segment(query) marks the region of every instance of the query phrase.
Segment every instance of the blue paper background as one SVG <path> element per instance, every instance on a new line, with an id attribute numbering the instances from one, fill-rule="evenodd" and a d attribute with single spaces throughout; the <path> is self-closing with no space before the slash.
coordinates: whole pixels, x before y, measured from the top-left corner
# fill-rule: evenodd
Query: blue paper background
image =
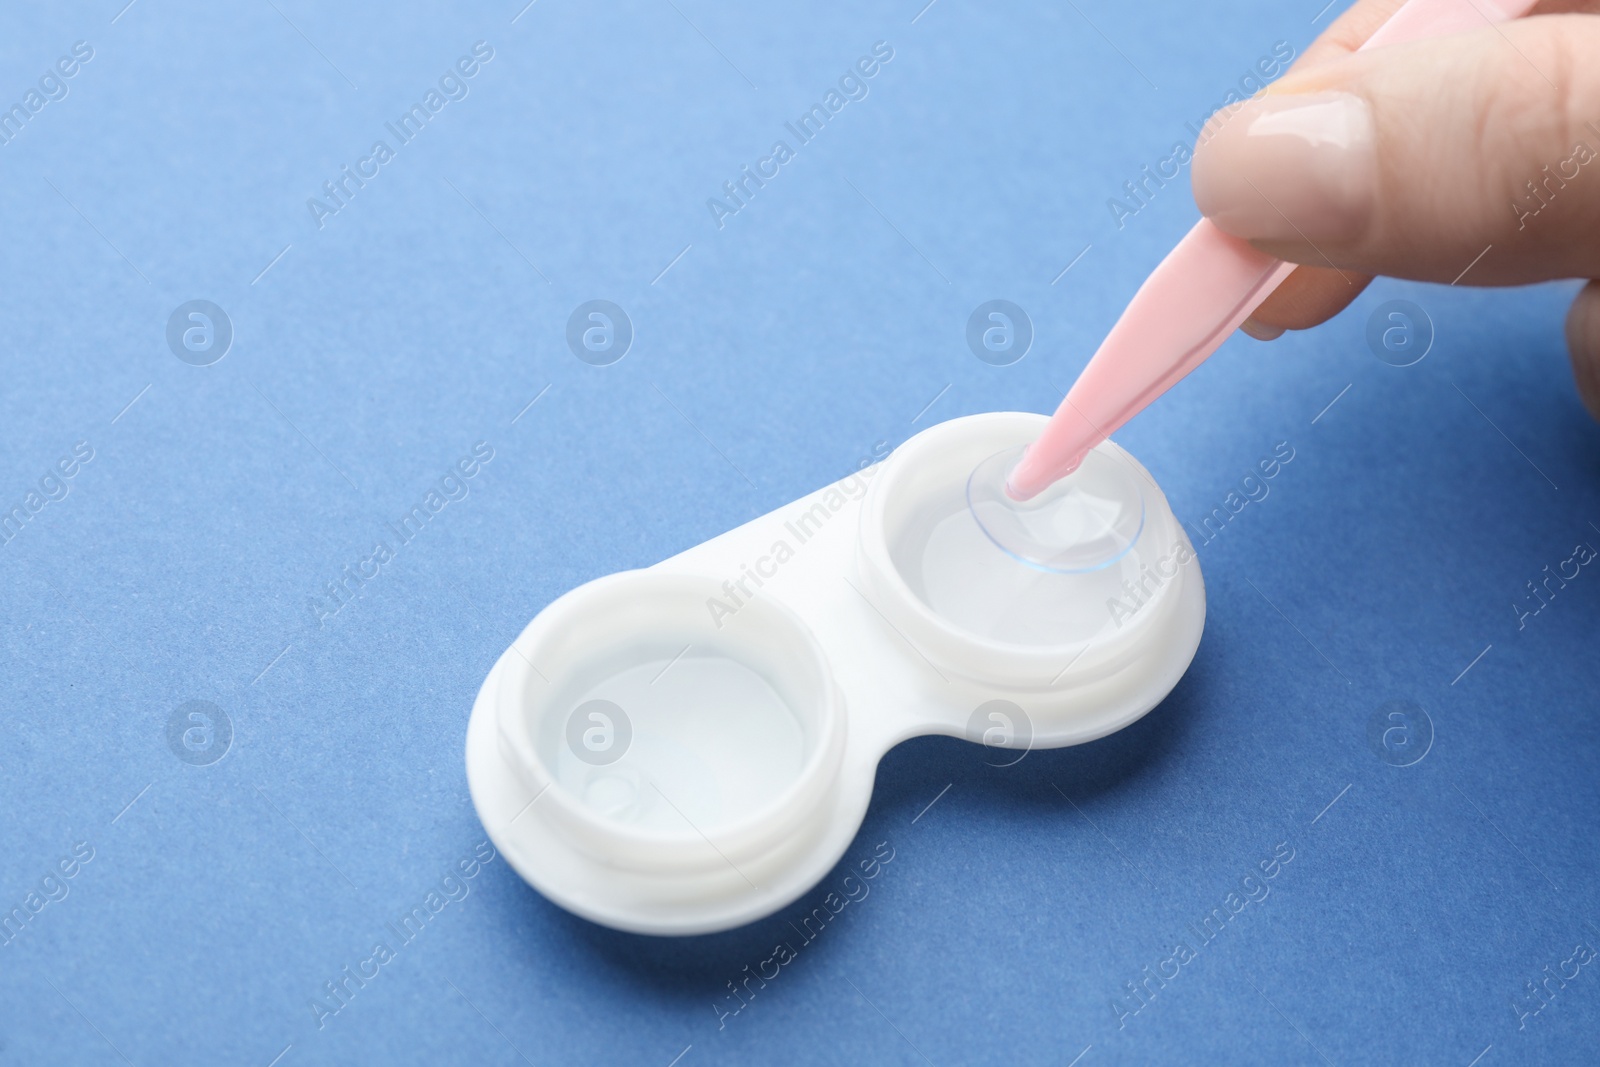
<path id="1" fill-rule="evenodd" d="M 1600 435 L 1573 395 L 1559 331 L 1570 285 L 1496 294 L 1382 281 L 1330 325 L 1265 347 L 1240 337 L 1118 437 L 1155 473 L 1181 519 L 1199 521 L 1280 441 L 1296 456 L 1202 553 L 1211 614 L 1195 665 L 1163 706 L 1116 737 L 995 770 L 967 743 L 922 738 L 888 754 L 851 866 L 886 841 L 894 856 L 871 888 L 735 1016 L 727 992 L 845 872 L 774 918 L 722 935 L 672 941 L 617 934 L 564 914 L 495 861 L 320 1028 L 311 1003 L 482 840 L 461 765 L 467 709 L 489 665 L 541 606 L 583 580 L 659 560 L 813 489 L 936 420 L 993 409 L 1050 410 L 1139 281 L 1196 216 L 1183 175 L 1118 229 L 1105 202 L 1178 143 L 1279 40 L 1301 49 L 1332 18 L 1312 3 L 985 5 L 959 0 L 758 6 L 671 0 L 429 5 L 108 1 L 0 11 L 0 101 L 9 106 L 80 39 L 94 58 L 0 152 L 5 365 L 0 397 L 0 503 L 10 509 L 80 440 L 95 458 L 1 550 L 0 905 L 18 907 L 79 841 L 94 855 L 0 952 L 0 1061 L 16 1063 L 1070 1063 L 1573 1062 L 1592 1056 L 1600 977 L 1588 966 L 1520 1029 L 1513 999 L 1597 932 L 1595 656 L 1600 580 L 1586 568 L 1520 629 L 1514 603 L 1583 541 L 1600 547 Z M 468 88 L 319 230 L 306 205 L 480 39 L 495 51 Z M 895 57 L 721 230 L 706 205 L 879 40 Z M 480 440 L 495 459 L 337 615 L 319 621 L 309 604 Z M 1295 858 L 1136 1015 L 1126 990 L 1283 842 Z M 980 363 L 963 340 L 968 313 L 993 297 L 1024 306 L 1038 334 L 1027 357 L 1007 368 Z M 228 356 L 208 368 L 180 363 L 163 338 L 169 313 L 195 297 L 221 304 L 237 332 Z M 1420 303 L 1438 333 L 1427 359 L 1398 370 L 1368 350 L 1367 317 L 1394 297 Z M 568 314 L 595 297 L 623 305 L 637 336 L 621 363 L 590 367 L 566 348 Z M 1368 720 L 1389 700 L 1417 701 L 1437 735 L 1421 763 L 1391 767 L 1368 745 Z M 167 746 L 168 717 L 192 699 L 224 708 L 235 733 L 220 762 L 191 767 Z"/>

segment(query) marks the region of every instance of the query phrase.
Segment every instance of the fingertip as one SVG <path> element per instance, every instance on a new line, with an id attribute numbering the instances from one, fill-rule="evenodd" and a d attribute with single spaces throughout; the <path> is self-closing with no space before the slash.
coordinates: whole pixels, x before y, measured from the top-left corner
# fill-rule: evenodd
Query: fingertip
<path id="1" fill-rule="evenodd" d="M 1319 325 L 1341 312 L 1362 292 L 1370 281 L 1370 276 L 1353 274 L 1320 268 L 1303 266 L 1298 268 L 1253 312 L 1248 321 L 1263 330 L 1303 330 Z"/>
<path id="2" fill-rule="evenodd" d="M 1239 327 L 1240 331 L 1259 341 L 1269 342 L 1281 336 L 1285 331 L 1283 327 L 1269 326 L 1259 322 L 1252 317 L 1245 320 Z"/>
<path id="3" fill-rule="evenodd" d="M 1593 418 L 1600 420 L 1600 282 L 1591 281 L 1580 290 L 1569 311 L 1566 322 L 1565 331 L 1577 392 Z"/>

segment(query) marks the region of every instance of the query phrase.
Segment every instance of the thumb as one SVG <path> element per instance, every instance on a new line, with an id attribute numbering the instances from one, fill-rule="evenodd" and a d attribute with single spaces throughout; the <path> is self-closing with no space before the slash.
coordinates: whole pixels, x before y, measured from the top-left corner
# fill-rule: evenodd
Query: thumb
<path id="1" fill-rule="evenodd" d="M 1564 277 L 1600 277 L 1600 242 L 1589 238 L 1600 225 L 1600 62 L 1600 16 L 1544 15 L 1455 36 L 1359 52 L 1288 76 L 1266 93 L 1212 119 L 1195 151 L 1191 174 L 1197 204 L 1220 227 L 1280 258 L 1308 265 L 1434 281 L 1507 286 Z"/>

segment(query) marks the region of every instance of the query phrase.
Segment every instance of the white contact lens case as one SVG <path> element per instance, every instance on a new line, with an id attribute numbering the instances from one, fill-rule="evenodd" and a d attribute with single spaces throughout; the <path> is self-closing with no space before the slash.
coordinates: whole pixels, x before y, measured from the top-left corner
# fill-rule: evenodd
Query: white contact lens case
<path id="1" fill-rule="evenodd" d="M 771 914 L 815 885 L 840 859 L 863 822 L 880 757 L 902 740 L 921 734 L 947 734 L 986 744 L 1000 763 L 1021 759 L 1029 748 L 1067 746 L 1100 738 L 1140 718 L 1167 695 L 1191 663 L 1205 622 L 1204 585 L 1192 547 L 1158 487 L 1139 464 L 1110 441 L 1097 449 L 1120 460 L 1143 495 L 1144 524 L 1131 550 L 1098 571 L 1063 575 L 1025 565 L 991 543 L 967 508 L 966 479 L 981 460 L 1036 439 L 1047 420 L 1038 414 L 994 413 L 951 420 L 912 437 L 883 462 L 646 569 L 604 576 L 567 593 L 541 611 L 491 669 L 473 705 L 466 742 L 467 775 L 474 804 L 493 842 L 524 879 L 558 905 L 602 925 L 642 934 L 689 935 L 733 928 Z"/>

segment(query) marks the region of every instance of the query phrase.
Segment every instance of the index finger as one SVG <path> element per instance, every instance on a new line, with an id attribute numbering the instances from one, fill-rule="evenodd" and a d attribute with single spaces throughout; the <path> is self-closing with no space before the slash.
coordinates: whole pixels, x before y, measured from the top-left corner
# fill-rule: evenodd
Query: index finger
<path id="1" fill-rule="evenodd" d="M 1405 0 L 1360 0 L 1338 16 L 1328 27 L 1305 51 L 1290 69 L 1302 69 L 1351 54 L 1363 44 L 1404 4 Z"/>
<path id="2" fill-rule="evenodd" d="M 1303 69 L 1351 54 L 1359 48 L 1396 12 L 1404 6 L 1405 0 L 1359 0 L 1334 20 L 1289 69 Z M 1595 0 L 1540 0 L 1529 14 L 1600 13 L 1600 3 Z"/>

